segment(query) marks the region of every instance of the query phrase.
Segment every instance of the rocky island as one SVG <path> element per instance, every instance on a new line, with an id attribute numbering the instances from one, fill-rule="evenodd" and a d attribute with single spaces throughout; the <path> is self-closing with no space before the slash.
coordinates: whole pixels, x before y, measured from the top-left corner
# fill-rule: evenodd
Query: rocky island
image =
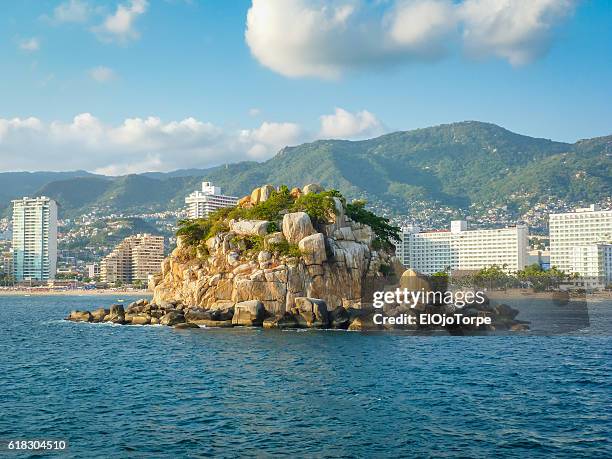
<path id="1" fill-rule="evenodd" d="M 388 290 L 400 285 L 406 288 L 420 289 L 433 287 L 426 277 L 401 267 L 393 255 L 393 241 L 398 239 L 399 229 L 367 210 L 363 201 L 348 203 L 339 192 L 310 183 L 301 189 L 264 185 L 238 201 L 237 206 L 218 210 L 205 219 L 180 221 L 177 246 L 163 262 L 161 273 L 154 278 L 150 286 L 154 293 L 152 301 L 140 300 L 127 306 L 117 305 L 92 311 L 73 311 L 67 319 L 73 321 L 142 325 L 157 324 L 179 328 L 257 326 L 268 328 L 327 328 L 357 330 L 371 330 L 391 328 L 406 329 L 405 325 L 375 324 L 371 297 L 374 290 Z M 465 315 L 492 317 L 492 325 L 475 327 L 479 330 L 524 329 L 526 325 L 515 320 L 517 311 L 503 305 L 491 306 L 487 303 L 466 308 Z M 383 310 L 388 314 L 407 314 L 416 315 L 454 312 L 454 305 L 422 304 L 412 307 L 401 304 L 388 304 Z M 436 325 L 416 325 L 410 328 L 436 328 Z"/>

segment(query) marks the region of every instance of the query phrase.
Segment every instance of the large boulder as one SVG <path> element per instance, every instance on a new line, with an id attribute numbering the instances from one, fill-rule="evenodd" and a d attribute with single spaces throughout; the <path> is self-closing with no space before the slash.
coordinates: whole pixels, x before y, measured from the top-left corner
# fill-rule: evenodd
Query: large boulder
<path id="1" fill-rule="evenodd" d="M 145 313 L 140 313 L 142 314 L 137 314 L 131 317 L 131 324 L 136 325 L 147 325 L 151 323 L 151 317 L 150 315 Z"/>
<path id="2" fill-rule="evenodd" d="M 175 325 L 179 323 L 185 322 L 185 318 L 183 314 L 177 311 L 171 311 L 162 316 L 159 322 L 162 325 L 171 326 Z"/>
<path id="3" fill-rule="evenodd" d="M 431 285 L 427 277 L 414 270 L 408 268 L 401 276 L 399 282 L 400 288 L 415 292 L 421 291 L 428 292 L 432 290 Z M 423 301 L 415 305 L 417 309 L 421 309 L 423 305 Z"/>
<path id="4" fill-rule="evenodd" d="M 324 191 L 324 189 L 321 185 L 312 183 L 303 187 L 303 193 L 306 194 L 315 193 L 319 193 Z"/>
<path id="5" fill-rule="evenodd" d="M 91 313 L 93 323 L 94 322 L 101 322 L 105 319 L 103 318 L 110 313 L 110 309 L 99 308 L 97 309 Z"/>
<path id="6" fill-rule="evenodd" d="M 88 322 L 92 321 L 92 314 L 88 311 L 71 311 L 71 312 L 67 318 L 67 320 L 78 322 Z"/>
<path id="7" fill-rule="evenodd" d="M 304 238 L 315 233 L 315 230 L 308 214 L 304 212 L 296 212 L 292 213 L 288 213 L 283 216 L 282 231 L 284 236 L 289 243 L 296 244 Z"/>
<path id="8" fill-rule="evenodd" d="M 248 236 L 265 236 L 268 232 L 268 228 L 269 222 L 262 220 L 230 220 L 229 224 L 230 230 L 239 235 Z"/>
<path id="9" fill-rule="evenodd" d="M 310 328 L 323 328 L 327 326 L 329 322 L 329 319 L 326 302 L 320 299 L 304 297 L 296 297 L 294 301 L 295 306 L 292 310 L 293 314 L 304 321 L 306 326 Z"/>
<path id="10" fill-rule="evenodd" d="M 269 199 L 271 195 L 275 190 L 275 188 L 271 185 L 268 184 L 263 186 L 260 188 L 260 192 L 259 203 L 264 202 Z"/>
<path id="11" fill-rule="evenodd" d="M 189 322 L 184 322 L 180 323 L 176 323 L 178 324 L 174 325 L 174 328 L 179 329 L 195 329 L 200 328 L 197 324 Z"/>
<path id="12" fill-rule="evenodd" d="M 331 327 L 337 329 L 347 329 L 350 323 L 350 317 L 348 311 L 343 307 L 339 307 L 329 312 L 329 319 Z"/>
<path id="13" fill-rule="evenodd" d="M 199 321 L 204 320 L 212 320 L 211 311 L 200 308 L 195 308 L 193 309 L 189 309 L 183 313 L 186 321 L 189 322 L 199 323 Z"/>
<path id="14" fill-rule="evenodd" d="M 284 313 L 286 314 L 269 317 L 263 321 L 263 328 L 270 329 L 277 329 L 298 328 L 298 322 L 294 316 L 290 314 Z"/>
<path id="15" fill-rule="evenodd" d="M 299 240 L 298 246 L 306 264 L 307 265 L 320 265 L 327 260 L 324 235 L 321 233 L 316 233 Z"/>
<path id="16" fill-rule="evenodd" d="M 237 303 L 235 306 L 234 314 L 232 320 L 232 325 L 243 326 L 256 326 L 261 325 L 264 319 L 265 311 L 263 303 L 258 300 L 250 300 Z"/>

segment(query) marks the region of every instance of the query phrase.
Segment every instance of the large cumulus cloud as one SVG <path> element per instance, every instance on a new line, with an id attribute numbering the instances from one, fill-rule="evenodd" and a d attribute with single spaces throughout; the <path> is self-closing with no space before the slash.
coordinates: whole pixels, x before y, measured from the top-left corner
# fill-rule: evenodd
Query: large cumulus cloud
<path id="1" fill-rule="evenodd" d="M 576 0 L 407 0 L 390 0 L 375 2 L 359 0 L 254 0 L 247 16 L 245 38 L 252 53 L 263 65 L 281 74 L 291 77 L 310 76 L 328 78 L 335 78 L 347 71 L 369 67 L 374 68 L 408 62 L 438 59 L 459 48 L 471 56 L 494 56 L 506 59 L 513 65 L 525 64 L 544 54 L 549 47 L 556 26 L 572 12 Z"/>

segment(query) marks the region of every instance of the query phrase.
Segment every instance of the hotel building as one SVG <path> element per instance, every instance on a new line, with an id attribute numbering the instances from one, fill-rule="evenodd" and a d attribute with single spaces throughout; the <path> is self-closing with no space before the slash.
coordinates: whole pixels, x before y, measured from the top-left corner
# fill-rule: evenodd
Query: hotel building
<path id="1" fill-rule="evenodd" d="M 473 230 L 468 230 L 466 221 L 452 221 L 450 230 L 419 232 L 418 227 L 407 227 L 402 229 L 402 239 L 397 248 L 396 254 L 403 265 L 425 274 L 432 274 L 437 272 L 474 271 L 495 265 L 510 273 L 522 269 L 527 265 L 528 255 L 528 230 L 526 226 L 519 226 L 501 229 Z"/>
<path id="2" fill-rule="evenodd" d="M 164 240 L 163 236 L 155 236 L 148 234 L 138 234 L 126 238 L 108 255 L 104 258 L 101 264 L 100 271 L 101 277 L 104 282 L 111 283 L 119 282 L 128 284 L 138 280 L 141 281 L 147 281 L 149 276 L 161 272 L 161 263 L 164 257 Z"/>
<path id="3" fill-rule="evenodd" d="M 575 284 L 586 288 L 604 288 L 612 285 L 612 244 L 602 244 L 581 245 L 573 247 L 571 251 L 570 261 L 572 272 L 579 273 L 580 277 L 574 281 Z"/>
<path id="4" fill-rule="evenodd" d="M 46 281 L 55 277 L 57 261 L 57 205 L 55 201 L 43 196 L 35 198 L 24 198 L 12 201 L 13 207 L 13 235 L 12 239 L 13 255 L 12 263 L 14 279 L 18 282 L 35 280 L 36 281 Z"/>
<path id="5" fill-rule="evenodd" d="M 576 273 L 585 276 L 584 265 L 575 255 L 589 246 L 591 251 L 599 250 L 593 246 L 612 243 L 612 211 L 601 211 L 595 204 L 589 207 L 577 209 L 573 212 L 566 213 L 552 214 L 549 217 L 550 247 L 551 265 L 567 273 Z M 578 248 L 578 252 L 574 251 Z"/>
<path id="6" fill-rule="evenodd" d="M 185 199 L 188 209 L 188 217 L 191 219 L 202 218 L 207 216 L 212 212 L 221 208 L 233 206 L 237 204 L 238 198 L 236 197 L 221 195 L 221 188 L 212 185 L 211 182 L 202 182 L 202 189 L 193 192 Z"/>

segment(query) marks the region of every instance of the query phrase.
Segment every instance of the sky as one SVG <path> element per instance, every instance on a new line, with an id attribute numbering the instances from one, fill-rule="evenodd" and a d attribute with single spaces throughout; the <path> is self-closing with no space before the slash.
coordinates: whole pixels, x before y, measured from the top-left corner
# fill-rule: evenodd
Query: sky
<path id="1" fill-rule="evenodd" d="M 7 0 L 0 2 L 0 171 L 82 169 L 111 175 L 210 166 L 245 160 L 266 160 L 282 147 L 322 138 L 363 139 L 398 130 L 407 130 L 466 120 L 491 122 L 522 134 L 568 142 L 612 134 L 612 1 L 606 0 L 172 0 Z"/>

